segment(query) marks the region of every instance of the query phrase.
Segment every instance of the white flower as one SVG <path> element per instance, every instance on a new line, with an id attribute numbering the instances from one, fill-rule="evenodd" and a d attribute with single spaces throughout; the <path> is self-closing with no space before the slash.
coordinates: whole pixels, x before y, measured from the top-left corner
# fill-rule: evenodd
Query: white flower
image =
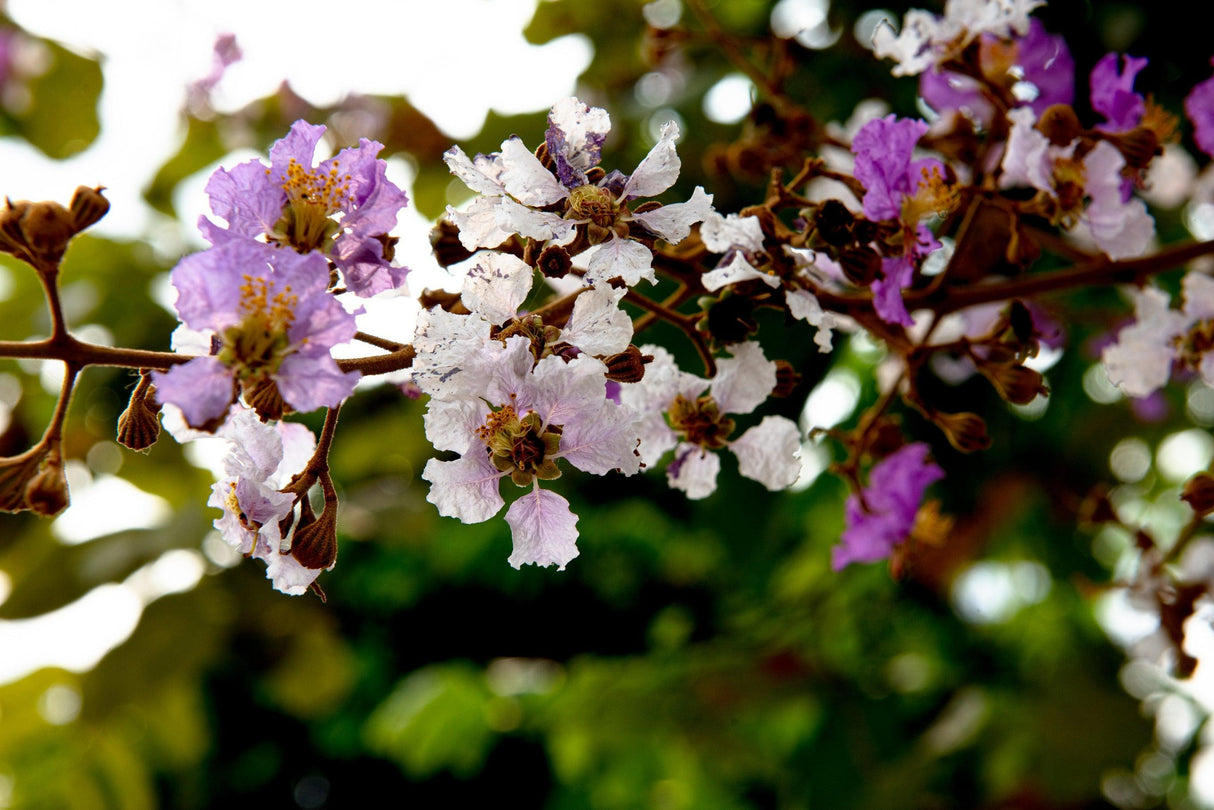
<path id="1" fill-rule="evenodd" d="M 732 357 L 718 361 L 718 374 L 710 381 L 677 369 L 672 356 L 659 346 L 645 345 L 640 351 L 655 356 L 641 381 L 621 388 L 621 401 L 639 412 L 641 443 L 639 449 L 643 464 L 654 466 L 669 449 L 675 451 L 666 473 L 671 486 L 684 491 L 690 499 L 701 499 L 714 492 L 721 461 L 714 451 L 728 446 L 738 458 L 740 473 L 774 490 L 792 485 L 799 473 L 800 434 L 794 422 L 783 417 L 769 416 L 736 439 L 728 439 L 735 423 L 727 415 L 749 413 L 766 399 L 776 384 L 776 364 L 766 359 L 757 343 L 747 342 L 729 347 Z"/>
<path id="2" fill-rule="evenodd" d="M 1135 322 L 1118 333 L 1117 342 L 1105 348 L 1101 356 L 1109 379 L 1131 397 L 1145 397 L 1168 383 L 1174 359 L 1197 370 L 1206 384 L 1214 387 L 1214 352 L 1208 351 L 1214 331 L 1214 279 L 1197 271 L 1187 273 L 1182 283 L 1184 302 L 1180 311 L 1170 309 L 1168 293 L 1153 287 L 1131 291 L 1135 306 Z"/>
<path id="3" fill-rule="evenodd" d="M 442 514 L 468 523 L 483 522 L 498 513 L 505 502 L 499 491 L 500 480 L 509 476 L 516 485 L 531 488 L 506 512 L 516 546 L 508 561 L 516 567 L 526 563 L 564 567 L 576 554 L 576 520 L 563 497 L 540 489 L 540 481 L 559 477 L 558 459 L 564 459 L 581 470 L 600 475 L 617 470 L 629 475 L 638 471 L 637 435 L 631 410 L 606 398 L 606 365 L 586 354 L 569 361 L 553 355 L 534 363 L 529 340 L 513 336 L 505 341 L 490 340 L 481 344 L 478 359 L 465 354 L 476 374 L 460 376 L 459 399 L 431 399 L 425 418 L 426 435 L 437 449 L 458 452 L 461 457 L 450 461 L 430 459 L 421 476 L 432 484 L 427 498 Z"/>
<path id="4" fill-rule="evenodd" d="M 892 71 L 894 75 L 917 75 L 948 56 L 958 52 L 980 35 L 986 33 L 1002 38 L 1027 35 L 1029 24 L 1029 14 L 1036 8 L 1045 5 L 1045 0 L 948 0 L 942 17 L 918 9 L 907 12 L 900 32 L 896 35 L 889 21 L 883 20 L 873 34 L 873 51 L 878 58 L 892 58 L 898 63 Z"/>
<path id="5" fill-rule="evenodd" d="M 277 590 L 294 596 L 304 593 L 322 570 L 305 568 L 284 548 L 279 523 L 292 512 L 295 496 L 278 491 L 307 463 L 315 449 L 315 437 L 304 425 L 281 422 L 272 425 L 261 422 L 251 410 L 241 409 L 234 412 L 217 434 L 229 440 L 231 446 L 224 463 L 227 476 L 215 484 L 208 505 L 221 509 L 225 513 L 213 523 L 226 541 L 242 554 L 262 559 L 267 563 L 267 575 Z"/>
<path id="6" fill-rule="evenodd" d="M 585 281 L 596 286 L 618 276 L 631 286 L 643 279 L 656 283 L 650 248 L 628 236 L 630 223 L 638 223 L 654 235 L 672 244 L 680 243 L 711 210 L 712 197 L 697 186 L 690 200 L 637 213 L 630 211 L 636 200 L 654 197 L 669 189 L 677 179 L 681 166 L 674 144 L 680 133 L 674 121 L 663 126 L 659 140 L 628 178 L 615 171 L 592 183 L 586 173 L 596 166 L 611 123 L 606 113 L 570 97 L 551 108 L 545 146 L 556 168 L 552 172 L 516 137 L 503 142 L 500 154 L 470 158 L 455 146 L 444 157 L 451 171 L 473 190 L 483 195 L 462 213 L 449 208 L 448 215 L 459 228 L 461 242 L 467 250 L 496 247 L 514 234 L 544 242 L 567 244 L 577 235 L 579 227 L 588 232 L 592 250 Z M 561 212 L 545 210 L 560 202 L 565 203 Z"/>
<path id="7" fill-rule="evenodd" d="M 1023 107 L 1009 112 L 1012 125 L 1002 163 L 1001 188 L 1028 185 L 1057 199 L 1061 197 L 1059 186 L 1061 177 L 1063 183 L 1080 183 L 1088 203 L 1082 211 L 1063 211 L 1064 219 L 1086 224 L 1096 245 L 1112 259 L 1122 259 L 1143 255 L 1154 235 L 1154 222 L 1141 199 L 1124 196 L 1122 173 L 1126 161 L 1116 147 L 1106 141 L 1100 141 L 1086 154 L 1078 166 L 1073 156 L 1078 140 L 1064 147 L 1052 145 L 1042 133 L 1035 129 L 1036 118 L 1031 108 Z"/>

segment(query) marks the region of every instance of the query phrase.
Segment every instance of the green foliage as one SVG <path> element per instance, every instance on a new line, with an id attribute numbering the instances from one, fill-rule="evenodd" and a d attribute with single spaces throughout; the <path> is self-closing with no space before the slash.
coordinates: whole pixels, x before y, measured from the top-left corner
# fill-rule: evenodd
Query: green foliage
<path id="1" fill-rule="evenodd" d="M 1140 425 L 1125 401 L 1096 404 L 1080 384 L 1091 359 L 1080 348 L 1097 335 L 1080 315 L 1123 306 L 1109 290 L 1097 290 L 1057 303 L 1074 347 L 1051 372 L 1048 410 L 1032 418 L 1002 404 L 979 378 L 946 389 L 957 406 L 991 413 L 992 450 L 962 457 L 911 411 L 901 417 L 950 472 L 938 495 L 957 522 L 947 548 L 920 548 L 900 578 L 882 564 L 831 571 L 830 551 L 843 529 L 844 484 L 826 473 L 796 492 L 773 495 L 725 465 L 717 493 L 693 505 L 657 477 L 564 477 L 554 484 L 579 516 L 581 555 L 564 571 L 509 568 L 510 531 L 501 519 L 469 527 L 436 514 L 419 473 L 432 453 L 420 427 L 424 407 L 388 385 L 360 392 L 345 408 L 331 460 L 341 497 L 338 567 L 323 580 L 329 602 L 271 592 L 259 562 L 225 560 L 206 540 L 217 511 L 204 506 L 212 479 L 166 437 L 145 454 L 112 455 L 115 422 L 135 382 L 133 372 L 90 369 L 82 379 L 66 428 L 67 457 L 97 478 L 113 474 L 170 504 L 172 519 L 68 546 L 29 514 L 0 516 L 0 570 L 13 587 L 0 601 L 0 630 L 71 605 L 99 587 L 130 583 L 168 553 L 187 551 L 203 574 L 185 593 L 147 596 L 137 627 L 86 673 L 47 667 L 0 686 L 0 805 L 21 808 L 284 807 L 323 781 L 327 806 L 348 808 L 370 793 L 409 806 L 471 806 L 508 797 L 521 807 L 614 809 L 1105 807 L 1102 779 L 1128 769 L 1154 744 L 1151 724 L 1117 678 L 1125 657 L 1093 619 L 1093 594 L 1109 587 L 1132 547 L 1132 536 L 1093 541 L 1069 520 L 1091 484 L 1106 479 L 1113 438 L 1132 428 L 1153 447 L 1183 423 L 1185 403 L 1175 394 L 1165 422 Z M 170 217 L 178 185 L 242 145 L 268 146 L 298 115 L 332 126 L 337 144 L 374 136 L 417 167 L 411 205 L 434 217 L 451 201 L 445 135 L 404 98 L 361 97 L 385 112 L 380 132 L 342 132 L 340 107 L 318 108 L 285 88 L 222 120 L 184 119 L 181 144 L 144 191 L 150 205 Z M 650 109 L 637 99 L 636 82 L 652 68 L 639 45 L 640 5 L 554 0 L 540 4 L 527 36 L 538 43 L 577 30 L 592 40 L 596 55 L 577 92 L 610 110 L 614 124 L 603 165 L 629 172 L 650 146 Z M 142 244 L 84 236 L 73 242 L 62 271 L 72 325 L 102 324 L 120 346 L 163 348 L 176 322 L 148 297 L 172 261 Z M 48 71 L 28 81 L 29 108 L 0 117 L 0 129 L 62 159 L 95 139 L 101 67 L 53 43 L 42 43 L 52 57 Z M 712 160 L 739 132 L 705 117 L 702 94 L 737 68 L 709 40 L 686 43 L 684 83 L 661 108 L 683 118 L 681 187 L 710 186 L 723 212 L 757 200 L 767 178 L 726 176 Z M 887 65 L 854 62 L 860 47 L 847 33 L 868 4 L 833 4 L 829 14 L 841 42 L 798 59 L 788 81 L 799 102 L 825 120 L 844 120 L 859 100 L 880 92 L 899 113 L 914 114 L 914 82 L 891 82 Z M 990 622 L 965 614 L 955 588 L 978 559 L 1005 565 L 1032 563 L 1046 573 L 1045 594 Z M 827 360 L 803 331 L 800 343 L 766 348 L 802 371 L 802 381 L 776 410 L 792 418 L 829 368 L 859 379 L 863 402 L 875 399 L 881 350 L 841 340 Z M 0 392 L 21 388 L 0 438 L 0 455 L 14 455 L 34 443 L 55 408 L 36 361 L 0 366 Z M 22 340 L 50 332 L 41 291 L 31 270 L 0 255 L 0 340 Z M 1048 10 L 1053 30 L 1091 35 L 1076 58 L 1094 60 L 1112 4 L 1056 4 Z M 460 144 L 469 153 L 494 151 L 510 133 L 538 145 L 546 124 L 541 113 L 489 117 L 481 134 Z M 764 35 L 773 2 L 722 2 L 709 4 L 725 29 Z M 1175 503 L 1175 485 L 1155 470 L 1123 494 L 1145 508 Z M 1165 780 L 1182 787 L 1192 750 L 1177 755 Z M 1176 237 L 1183 223 L 1164 215 L 1160 231 Z M 1168 69 L 1183 73 L 1185 55 L 1169 54 Z M 1139 20 L 1142 43 L 1160 34 Z"/>

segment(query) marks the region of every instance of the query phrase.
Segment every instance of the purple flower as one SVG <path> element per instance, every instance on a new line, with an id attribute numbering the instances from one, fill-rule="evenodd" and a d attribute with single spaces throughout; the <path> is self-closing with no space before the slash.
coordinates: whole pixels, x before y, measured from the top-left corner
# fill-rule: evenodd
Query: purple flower
<path id="1" fill-rule="evenodd" d="M 1107 132 L 1124 132 L 1134 129 L 1139 123 L 1146 109 L 1145 98 L 1132 90 L 1136 76 L 1148 63 L 1148 59 L 1124 55 L 1124 63 L 1116 53 L 1107 53 L 1095 66 L 1090 75 L 1090 97 L 1092 108 L 1106 118 L 1106 123 L 1098 125 L 1097 129 Z"/>
<path id="2" fill-rule="evenodd" d="M 386 162 L 376 158 L 383 145 L 363 138 L 358 147 L 344 149 L 336 156 L 313 167 L 314 152 L 326 128 L 301 121 L 293 123 L 289 134 L 271 147 L 269 169 L 259 159 L 242 163 L 229 171 L 221 168 L 212 175 L 206 188 L 214 213 L 228 222 L 226 230 L 203 216 L 198 223 L 205 238 L 217 245 L 235 237 L 266 238 L 272 243 L 304 253 L 317 250 L 333 261 L 342 272 L 348 291 L 367 297 L 403 285 L 408 269 L 392 266 L 387 233 L 395 226 L 398 212 L 408 203 L 405 193 L 386 179 Z"/>
<path id="3" fill-rule="evenodd" d="M 12 69 L 13 49 L 13 42 L 15 38 L 14 32 L 6 28 L 0 28 L 0 89 L 2 89 L 7 81 Z"/>
<path id="4" fill-rule="evenodd" d="M 833 548 L 832 567 L 837 571 L 854 562 L 871 562 L 887 558 L 896 546 L 910 536 L 926 487 L 944 477 L 944 470 L 927 459 L 929 448 L 926 443 L 914 443 L 905 446 L 874 465 L 869 475 L 869 486 L 863 491 L 863 499 L 853 494 L 847 500 L 845 508 L 847 526 L 841 537 L 841 544 Z"/>
<path id="5" fill-rule="evenodd" d="M 1185 111 L 1194 128 L 1194 139 L 1198 146 L 1208 155 L 1214 158 L 1214 76 L 1196 85 L 1184 100 Z"/>
<path id="6" fill-rule="evenodd" d="M 908 326 L 913 323 L 901 298 L 901 291 L 913 282 L 916 258 L 921 258 L 941 246 L 920 218 L 948 205 L 946 187 L 943 181 L 943 164 L 934 158 L 912 160 L 914 146 L 929 127 L 924 121 L 898 118 L 893 114 L 866 123 L 853 139 L 852 150 L 855 156 L 854 176 L 867 188 L 862 203 L 865 216 L 875 220 L 897 220 L 903 224 L 906 234 L 904 254 L 883 260 L 882 277 L 873 283 L 874 305 L 879 316 L 887 322 Z"/>
<path id="7" fill-rule="evenodd" d="M 211 109 L 210 94 L 222 78 L 228 67 L 241 59 L 243 55 L 234 34 L 226 33 L 218 36 L 213 47 L 212 67 L 207 76 L 189 84 L 187 88 L 187 109 L 196 114 L 206 113 Z"/>
<path id="8" fill-rule="evenodd" d="M 332 346 L 352 340 L 356 329 L 354 318 L 326 289 L 329 278 L 328 263 L 318 254 L 279 250 L 248 239 L 234 239 L 202 252 L 185 257 L 173 270 L 171 280 L 178 293 L 176 308 L 183 323 L 192 330 L 207 330 L 214 334 L 220 348 L 215 356 L 202 356 L 154 376 L 159 400 L 180 406 L 191 426 L 199 427 L 223 416 L 237 395 L 237 386 L 247 391 L 272 381 L 286 404 L 300 412 L 336 406 L 351 393 L 359 374 L 342 372 L 330 354 Z"/>
<path id="9" fill-rule="evenodd" d="M 1052 104 L 1072 104 L 1074 96 L 1074 62 L 1062 36 L 1049 34 L 1038 19 L 1030 18 L 1028 34 L 1005 43 L 993 35 L 985 34 L 981 37 L 980 58 L 983 68 L 994 82 L 1016 80 L 1013 92 L 1021 102 L 1028 105 L 1039 115 Z M 939 111 L 963 109 L 978 122 L 988 126 L 994 111 L 980 90 L 977 81 L 972 78 L 933 67 L 920 75 L 920 94 L 929 105 Z M 1030 85 L 1031 98 L 1021 99 L 1016 91 L 1024 85 Z"/>

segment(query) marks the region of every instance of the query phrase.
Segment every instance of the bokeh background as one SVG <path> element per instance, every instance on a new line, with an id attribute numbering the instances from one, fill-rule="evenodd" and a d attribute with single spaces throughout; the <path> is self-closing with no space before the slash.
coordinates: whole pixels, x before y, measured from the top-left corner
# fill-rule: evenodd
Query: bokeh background
<path id="1" fill-rule="evenodd" d="M 1214 680 L 1209 606 L 1201 602 L 1184 628 L 1197 671 L 1176 678 L 1177 652 L 1158 613 L 1128 587 L 1140 555 L 1128 531 L 1077 529 L 1079 506 L 1092 487 L 1106 482 L 1123 517 L 1167 540 L 1188 518 L 1178 486 L 1214 456 L 1214 392 L 1196 383 L 1142 404 L 1120 399 L 1096 362 L 1112 313 L 1128 312 L 1116 291 L 1101 288 L 1049 302 L 1067 330 L 1067 350 L 1038 358 L 1052 395 L 1017 409 L 1001 404 L 980 381 L 950 388 L 957 409 L 986 413 L 994 447 L 978 456 L 961 456 L 911 412 L 903 418 L 949 473 L 934 491 L 957 524 L 946 546 L 927 550 L 897 579 L 884 564 L 830 571 L 830 549 L 841 533 L 844 485 L 825 472 L 833 447 L 806 440 L 803 476 L 791 493 L 771 494 L 726 465 L 716 494 L 692 504 L 657 477 L 562 478 L 557 487 L 580 516 L 580 556 L 564 571 L 509 568 L 510 531 L 501 519 L 470 527 L 436 515 L 418 473 L 432 453 L 420 428 L 423 407 L 389 384 L 368 385 L 345 407 L 331 463 L 342 497 L 338 567 L 322 578 L 329 602 L 273 592 L 259 563 L 241 563 L 212 529 L 206 501 L 220 448 L 162 440 L 144 456 L 116 446 L 113 427 L 137 378 L 127 372 L 92 368 L 83 375 L 66 430 L 74 506 L 51 522 L 25 514 L 0 516 L 0 808 L 348 807 L 371 791 L 390 806 L 462 807 L 490 801 L 552 809 L 1214 807 Z M 429 255 L 426 224 L 468 195 L 440 161 L 445 148 L 492 152 L 510 133 L 539 144 L 548 105 L 571 92 L 610 111 L 614 125 L 602 164 L 628 172 L 647 151 L 661 122 L 680 120 L 683 172 L 672 201 L 702 183 L 726 213 L 760 199 L 765 176 L 747 173 L 732 144 L 763 131 L 748 81 L 713 43 L 691 39 L 656 62 L 638 2 L 592 4 L 578 0 L 367 3 L 354 13 L 306 2 L 260 16 L 261 4 L 11 2 L 0 10 L 0 194 L 66 201 L 76 184 L 107 185 L 115 209 L 93 232 L 74 241 L 64 265 L 64 302 L 72 328 L 90 341 L 163 349 L 176 322 L 166 304 L 166 271 L 202 242 L 192 233 L 209 171 L 263 153 L 298 118 L 329 125 L 336 146 L 374 137 L 412 199 L 397 257 L 416 270 L 415 286 L 455 286 Z M 817 119 L 845 124 L 859 103 L 878 98 L 899 115 L 921 115 L 913 79 L 894 80 L 863 46 L 882 9 L 898 20 L 908 4 L 725 0 L 706 4 L 723 28 L 760 46 L 775 32 L 789 40 L 790 94 Z M 1139 82 L 1176 113 L 1188 88 L 1209 75 L 1210 37 L 1183 3 L 1067 2 L 1038 11 L 1050 31 L 1067 35 L 1081 88 L 1093 63 L 1109 49 L 1152 57 Z M 760 332 L 768 355 L 793 362 L 803 378 L 774 409 L 810 427 L 847 426 L 873 397 L 884 350 L 861 337 L 840 338 L 826 357 L 806 338 L 788 343 L 778 320 Z M 0 455 L 18 454 L 38 438 L 55 404 L 60 364 L 0 361 Z M 1162 242 L 1213 236 L 1192 141 L 1183 140 L 1158 183 L 1155 213 Z M 36 338 L 50 328 L 34 273 L 0 256 L 0 339 Z M 212 41 L 232 31 L 245 54 L 207 95 L 187 100 L 187 85 L 209 73 Z M 405 340 L 415 306 L 401 296 L 370 306 L 379 333 Z M 1214 558 L 1214 538 L 1198 537 L 1182 562 L 1192 571 Z M 662 0 L 660 12 L 699 26 L 678 0 Z"/>

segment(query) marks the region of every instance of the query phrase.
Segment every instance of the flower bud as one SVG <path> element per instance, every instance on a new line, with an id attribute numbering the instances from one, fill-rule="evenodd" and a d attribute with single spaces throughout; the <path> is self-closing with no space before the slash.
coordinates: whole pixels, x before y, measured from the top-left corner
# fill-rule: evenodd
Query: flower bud
<path id="1" fill-rule="evenodd" d="M 1125 159 L 1127 166 L 1134 169 L 1142 169 L 1147 167 L 1155 156 L 1161 153 L 1162 149 L 1158 135 L 1150 128 L 1140 126 L 1128 132 L 1122 133 L 1105 134 L 1104 138 L 1115 146 Z"/>
<path id="2" fill-rule="evenodd" d="M 465 315 L 471 313 L 462 302 L 460 293 L 450 292 L 440 289 L 435 290 L 429 289 L 424 289 L 419 297 L 419 304 L 424 309 L 432 309 L 437 307 L 454 314 Z"/>
<path id="3" fill-rule="evenodd" d="M 91 188 L 84 186 L 80 186 L 75 191 L 70 206 L 74 228 L 77 233 L 89 227 L 104 217 L 110 208 L 110 203 L 102 194 L 104 187 Z"/>
<path id="4" fill-rule="evenodd" d="M 853 243 L 855 239 L 852 229 L 855 222 L 855 217 L 851 212 L 840 200 L 830 199 L 822 203 L 814 214 L 813 221 L 817 232 L 826 243 L 838 247 L 846 246 Z"/>
<path id="5" fill-rule="evenodd" d="M 606 378 L 618 382 L 638 382 L 644 377 L 645 365 L 654 359 L 654 355 L 643 355 L 635 345 L 630 344 L 625 351 L 608 357 L 604 361 L 608 368 Z"/>
<path id="6" fill-rule="evenodd" d="M 1101 485 L 1088 494 L 1080 504 L 1078 513 L 1078 517 L 1081 524 L 1092 526 L 1098 526 L 1108 523 L 1119 524 L 1120 522 L 1106 488 Z"/>
<path id="7" fill-rule="evenodd" d="M 1035 127 L 1040 132 L 1055 146 L 1063 147 L 1071 143 L 1082 131 L 1082 126 L 1075 112 L 1071 106 L 1064 104 L 1054 104 L 1047 108 L 1042 114 Z"/>
<path id="8" fill-rule="evenodd" d="M 70 503 L 68 486 L 62 463 L 57 452 L 52 452 L 39 470 L 27 484 L 25 490 L 25 498 L 29 509 L 42 516 L 47 517 L 55 515 L 64 510 Z"/>
<path id="9" fill-rule="evenodd" d="M 281 420 L 284 415 L 292 410 L 283 399 L 276 383 L 272 378 L 264 377 L 257 377 L 242 382 L 242 389 L 243 396 L 246 402 L 257 414 L 262 421 Z"/>
<path id="10" fill-rule="evenodd" d="M 1049 389 L 1044 383 L 1043 375 L 1039 372 L 1020 365 L 1001 365 L 983 364 L 979 366 L 980 372 L 990 380 L 1002 398 L 1009 402 L 1019 405 L 1027 404 L 1036 398 L 1038 394 L 1047 395 Z"/>
<path id="11" fill-rule="evenodd" d="M 546 278 L 562 278 L 567 275 L 572 266 L 570 254 L 564 247 L 557 245 L 550 245 L 542 250 L 536 262 L 536 267 Z"/>
<path id="12" fill-rule="evenodd" d="M 37 473 L 46 453 L 45 449 L 36 448 L 18 456 L 0 459 L 0 511 L 16 513 L 30 508 L 26 495 L 27 485 Z"/>
<path id="13" fill-rule="evenodd" d="M 150 375 L 144 375 L 133 392 L 127 407 L 118 419 L 118 432 L 117 439 L 120 444 L 138 452 L 144 452 L 158 440 L 160 429 L 159 414 L 161 406 L 155 397 L 155 387 L 150 384 Z"/>
<path id="14" fill-rule="evenodd" d="M 770 395 L 774 397 L 785 398 L 790 396 L 801 380 L 801 376 L 788 361 L 776 359 L 776 385 Z"/>
<path id="15" fill-rule="evenodd" d="M 76 232 L 73 215 L 60 204 L 50 201 L 29 204 L 20 217 L 20 230 L 26 252 L 36 261 L 52 265 L 57 265 L 66 249 L 67 244 Z"/>
<path id="16" fill-rule="evenodd" d="M 839 263 L 845 275 L 852 283 L 862 287 L 871 284 L 876 278 L 882 264 L 880 255 L 869 247 L 858 247 L 845 250 L 839 255 Z"/>
<path id="17" fill-rule="evenodd" d="M 1181 494 L 1180 499 L 1188 503 L 1193 510 L 1200 516 L 1205 517 L 1214 511 L 1214 477 L 1208 472 L 1200 472 L 1187 481 Z"/>
<path id="18" fill-rule="evenodd" d="M 321 515 L 311 522 L 297 527 L 294 534 L 290 552 L 300 564 L 309 569 L 331 569 L 335 562 L 337 554 L 336 520 L 337 502 L 335 498 L 327 501 Z"/>
<path id="19" fill-rule="evenodd" d="M 978 415 L 971 412 L 946 413 L 936 412 L 931 415 L 931 420 L 944 432 L 950 443 L 961 452 L 969 453 L 988 448 L 991 442 L 986 430 L 985 422 Z"/>
<path id="20" fill-rule="evenodd" d="M 441 267 L 449 267 L 471 257 L 472 253 L 463 246 L 459 239 L 459 229 L 457 225 L 449 220 L 440 219 L 430 231 L 430 242 L 435 258 Z"/>

